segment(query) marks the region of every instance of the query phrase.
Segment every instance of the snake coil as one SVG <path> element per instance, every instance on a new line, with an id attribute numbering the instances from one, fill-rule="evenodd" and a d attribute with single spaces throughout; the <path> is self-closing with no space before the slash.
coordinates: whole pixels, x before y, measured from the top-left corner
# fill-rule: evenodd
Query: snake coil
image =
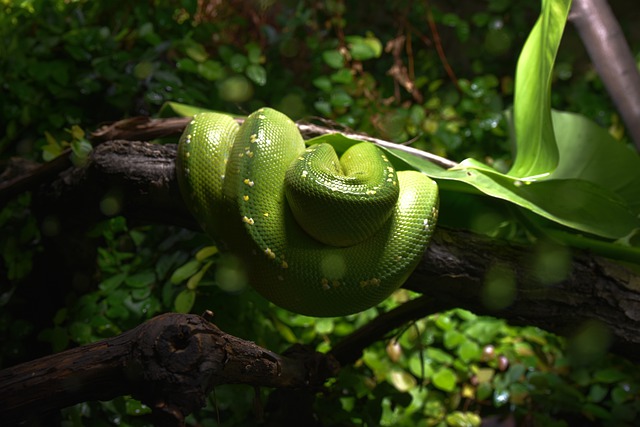
<path id="1" fill-rule="evenodd" d="M 396 171 L 383 152 L 371 143 L 359 143 L 348 149 L 339 160 L 331 145 L 323 144 L 307 147 L 295 123 L 282 113 L 267 107 L 253 113 L 239 126 L 231 116 L 217 113 L 201 113 L 196 115 L 184 131 L 178 146 L 177 169 L 179 184 L 185 201 L 205 232 L 242 261 L 250 284 L 265 298 L 286 309 L 310 316 L 341 316 L 364 310 L 384 300 L 406 280 L 419 261 L 428 244 L 436 223 L 438 210 L 438 191 L 435 182 L 417 171 Z"/>

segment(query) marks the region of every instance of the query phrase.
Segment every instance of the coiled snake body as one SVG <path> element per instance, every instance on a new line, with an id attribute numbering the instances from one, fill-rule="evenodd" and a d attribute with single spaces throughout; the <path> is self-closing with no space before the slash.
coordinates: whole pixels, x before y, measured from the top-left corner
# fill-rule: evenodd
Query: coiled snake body
<path id="1" fill-rule="evenodd" d="M 438 188 L 431 179 L 416 171 L 396 171 L 382 151 L 370 143 L 359 143 L 348 149 L 339 160 L 331 145 L 319 144 L 307 148 L 295 124 L 286 115 L 265 107 L 253 113 L 239 127 L 232 117 L 217 113 L 201 113 L 195 116 L 182 135 L 178 148 L 177 171 L 181 191 L 189 208 L 206 232 L 243 261 L 251 285 L 268 300 L 291 311 L 313 316 L 339 316 L 357 312 L 378 304 L 402 284 L 414 269 L 427 246 L 436 223 L 438 208 Z"/>

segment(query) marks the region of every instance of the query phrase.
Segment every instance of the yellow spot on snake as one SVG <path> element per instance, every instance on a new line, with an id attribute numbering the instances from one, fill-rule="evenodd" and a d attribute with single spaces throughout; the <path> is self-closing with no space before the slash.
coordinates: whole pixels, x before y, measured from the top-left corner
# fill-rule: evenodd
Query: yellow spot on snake
<path id="1" fill-rule="evenodd" d="M 252 225 L 254 225 L 254 221 L 253 219 L 246 216 L 243 216 L 242 221 L 247 224 Z"/>
<path id="2" fill-rule="evenodd" d="M 246 177 L 243 181 L 244 184 L 250 186 L 248 187 L 252 187 L 254 186 L 254 182 L 250 180 L 247 178 Z"/>
<path id="3" fill-rule="evenodd" d="M 288 268 L 288 264 L 287 262 L 283 260 L 281 264 L 281 267 L 284 269 Z"/>
<path id="4" fill-rule="evenodd" d="M 247 150 L 245 153 L 249 158 L 252 158 L 254 154 L 252 151 Z"/>
<path id="5" fill-rule="evenodd" d="M 265 217 L 269 217 L 269 213 L 268 212 L 264 212 L 266 213 L 263 213 L 264 218 Z"/>
<path id="6" fill-rule="evenodd" d="M 190 157 L 190 152 L 186 152 L 185 156 L 188 158 Z"/>
<path id="7" fill-rule="evenodd" d="M 250 134 L 250 141 L 251 143 L 255 143 L 257 139 L 257 135 L 256 134 L 252 134 L 251 136 Z"/>
<path id="8" fill-rule="evenodd" d="M 371 286 L 379 286 L 381 282 L 380 279 L 376 278 L 373 278 L 365 280 L 359 282 L 361 288 L 363 288 Z"/>
<path id="9" fill-rule="evenodd" d="M 275 254 L 270 248 L 266 248 L 264 252 L 267 257 L 272 260 L 275 259 L 276 255 Z"/>
<path id="10" fill-rule="evenodd" d="M 302 178 L 306 178 L 308 174 L 308 171 L 304 170 L 302 173 Z"/>
<path id="11" fill-rule="evenodd" d="M 367 190 L 366 194 L 369 195 L 375 195 L 376 193 L 376 191 L 374 190 Z"/>
<path id="12" fill-rule="evenodd" d="M 248 201 L 249 200 L 249 196 L 248 195 L 244 195 L 243 198 L 244 201 Z"/>

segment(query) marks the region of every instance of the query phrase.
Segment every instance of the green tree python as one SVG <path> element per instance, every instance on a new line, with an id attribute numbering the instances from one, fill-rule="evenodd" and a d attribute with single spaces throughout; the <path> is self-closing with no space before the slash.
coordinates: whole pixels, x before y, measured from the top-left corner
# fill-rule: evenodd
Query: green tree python
<path id="1" fill-rule="evenodd" d="M 241 260 L 250 283 L 263 297 L 290 311 L 312 316 L 340 316 L 358 312 L 378 304 L 404 283 L 415 267 L 426 249 L 435 226 L 438 210 L 438 190 L 434 181 L 418 171 L 396 171 L 382 150 L 368 142 L 354 144 L 339 158 L 332 146 L 325 143 L 307 147 L 295 123 L 285 115 L 273 109 L 263 108 L 253 113 L 240 125 L 229 115 L 205 112 L 197 114 L 183 132 L 178 146 L 177 177 L 185 202 L 205 232 L 213 238 L 222 249 L 227 249 Z"/>

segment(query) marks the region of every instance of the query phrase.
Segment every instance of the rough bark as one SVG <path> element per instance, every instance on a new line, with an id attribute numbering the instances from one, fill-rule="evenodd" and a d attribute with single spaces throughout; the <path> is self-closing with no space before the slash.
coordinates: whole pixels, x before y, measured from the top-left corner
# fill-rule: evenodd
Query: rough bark
<path id="1" fill-rule="evenodd" d="M 307 351 L 294 352 L 292 357 L 282 356 L 262 348 L 251 342 L 226 334 L 202 317 L 194 315 L 166 314 L 157 317 L 121 335 L 39 359 L 0 371 L 0 418 L 5 426 L 51 410 L 90 400 L 108 400 L 129 393 L 152 408 L 154 425 L 183 425 L 185 416 L 204 405 L 206 397 L 215 386 L 223 384 L 243 384 L 280 388 L 304 387 L 308 389 L 321 386 L 326 378 L 335 373 L 336 365 L 331 357 Z"/>

